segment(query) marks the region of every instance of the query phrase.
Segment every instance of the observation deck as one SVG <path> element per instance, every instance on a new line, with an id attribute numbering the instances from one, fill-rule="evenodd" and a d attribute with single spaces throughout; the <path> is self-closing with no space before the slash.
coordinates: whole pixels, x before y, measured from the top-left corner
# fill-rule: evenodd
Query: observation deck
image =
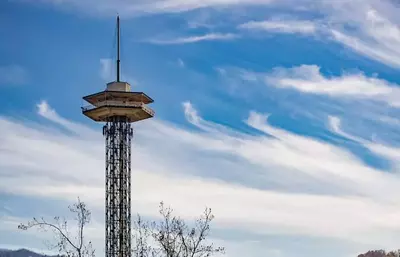
<path id="1" fill-rule="evenodd" d="M 105 91 L 100 92 L 83 97 L 84 100 L 90 104 L 81 108 L 84 115 L 97 122 L 108 122 L 112 116 L 125 117 L 128 122 L 135 122 L 154 117 L 155 114 L 153 110 L 146 105 L 155 102 L 143 92 L 131 92 L 131 87 L 129 83 L 125 82 L 109 82 Z"/>

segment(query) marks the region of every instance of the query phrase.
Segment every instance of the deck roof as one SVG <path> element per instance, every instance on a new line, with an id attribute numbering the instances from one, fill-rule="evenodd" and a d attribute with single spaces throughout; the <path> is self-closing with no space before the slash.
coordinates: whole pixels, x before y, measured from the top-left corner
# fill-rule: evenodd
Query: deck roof
<path id="1" fill-rule="evenodd" d="M 105 91 L 100 92 L 86 96 L 83 97 L 83 99 L 93 105 L 99 102 L 107 100 L 120 100 L 136 102 L 141 102 L 145 104 L 153 103 L 155 101 L 143 92 L 135 92 L 113 91 L 109 91 L 105 90 Z"/>

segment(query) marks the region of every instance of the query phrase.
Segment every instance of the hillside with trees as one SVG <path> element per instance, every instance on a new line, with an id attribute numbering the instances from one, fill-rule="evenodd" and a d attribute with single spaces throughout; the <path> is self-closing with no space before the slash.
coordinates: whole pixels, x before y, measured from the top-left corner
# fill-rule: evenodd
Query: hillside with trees
<path id="1" fill-rule="evenodd" d="M 367 253 L 358 255 L 358 257 L 398 257 L 400 256 L 400 252 L 398 251 L 394 251 L 387 253 L 383 250 L 377 250 L 373 251 L 368 251 Z"/>

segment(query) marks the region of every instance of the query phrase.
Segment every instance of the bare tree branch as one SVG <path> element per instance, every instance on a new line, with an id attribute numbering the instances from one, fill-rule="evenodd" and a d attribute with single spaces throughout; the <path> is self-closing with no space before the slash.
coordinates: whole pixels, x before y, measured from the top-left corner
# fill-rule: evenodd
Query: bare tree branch
<path id="1" fill-rule="evenodd" d="M 146 222 L 138 215 L 133 224 L 133 243 L 132 252 L 134 257 L 209 257 L 218 254 L 224 254 L 224 247 L 215 247 L 214 244 L 206 242 L 209 235 L 210 229 L 210 224 L 214 218 L 210 208 L 206 208 L 203 214 L 195 222 L 195 227 L 189 227 L 184 220 L 177 216 L 173 216 L 173 209 L 166 207 L 162 201 L 159 207 L 159 212 L 162 219 L 158 222 Z M 56 238 L 54 247 L 58 248 L 60 255 L 67 257 L 95 257 L 95 252 L 90 241 L 86 242 L 84 236 L 84 232 L 86 225 L 90 223 L 91 214 L 84 203 L 78 198 L 78 202 L 69 207 L 70 212 L 74 214 L 77 222 L 77 231 L 75 239 L 71 237 L 66 218 L 54 217 L 54 222 L 47 222 L 44 218 L 39 219 L 35 218 L 26 224 L 20 224 L 18 228 L 24 230 L 36 227 L 45 232 L 50 228 Z"/>
<path id="2" fill-rule="evenodd" d="M 94 257 L 95 250 L 94 250 L 90 241 L 85 244 L 84 231 L 85 226 L 90 223 L 91 213 L 87 208 L 85 203 L 81 202 L 78 197 L 78 201 L 73 206 L 69 206 L 70 212 L 74 213 L 76 217 L 78 224 L 78 230 L 76 240 L 72 239 L 69 233 L 68 224 L 64 217 L 61 221 L 60 217 L 54 217 L 54 222 L 52 223 L 48 222 L 43 218 L 40 219 L 34 218 L 26 224 L 21 224 L 17 227 L 22 230 L 27 230 L 36 227 L 40 230 L 46 232 L 48 228 L 52 229 L 53 233 L 56 238 L 56 242 L 53 248 L 58 248 L 59 254 L 69 257 Z"/>
<path id="3" fill-rule="evenodd" d="M 210 209 L 206 208 L 203 214 L 195 223 L 195 227 L 189 228 L 181 218 L 173 215 L 173 211 L 170 207 L 166 207 L 162 201 L 159 207 L 159 212 L 162 218 L 160 222 L 154 222 L 149 225 L 142 222 L 140 218 L 134 223 L 138 226 L 135 227 L 136 232 L 134 237 L 136 243 L 140 242 L 140 245 L 136 244 L 136 249 L 134 252 L 134 257 L 145 257 L 149 256 L 154 257 L 158 256 L 173 257 L 209 257 L 216 254 L 224 254 L 224 247 L 214 247 L 213 243 L 209 244 L 206 242 L 210 229 L 210 224 L 214 217 Z M 154 246 L 151 246 L 152 251 L 149 251 L 149 238 L 153 241 Z M 148 255 L 138 254 L 143 252 L 149 253 Z"/>

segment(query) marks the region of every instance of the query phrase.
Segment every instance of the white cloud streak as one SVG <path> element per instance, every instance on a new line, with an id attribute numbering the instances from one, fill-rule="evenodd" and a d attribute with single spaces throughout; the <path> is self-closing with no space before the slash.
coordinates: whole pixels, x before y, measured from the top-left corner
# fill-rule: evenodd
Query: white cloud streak
<path id="1" fill-rule="evenodd" d="M 49 120 L 62 126 L 71 132 L 73 132 L 80 136 L 87 137 L 93 136 L 94 132 L 94 131 L 85 126 L 72 122 L 58 115 L 55 110 L 50 107 L 46 101 L 42 100 L 36 107 L 39 115 Z"/>
<path id="2" fill-rule="evenodd" d="M 316 33 L 317 29 L 317 24 L 311 21 L 291 20 L 281 20 L 276 20 L 254 21 L 250 21 L 246 23 L 239 25 L 238 28 L 247 30 L 256 31 L 267 31 L 273 33 L 296 34 L 305 34 L 307 35 Z"/>
<path id="3" fill-rule="evenodd" d="M 114 15 L 118 13 L 124 16 L 131 16 L 149 13 L 168 13 L 183 12 L 203 8 L 211 8 L 235 6 L 267 5 L 277 2 L 276 0 L 135 0 L 129 1 L 119 0 L 115 1 L 111 0 L 86 0 L 88 1 L 72 0 L 61 1 L 55 0 L 43 0 L 39 2 L 55 5 L 64 8 L 72 8 L 77 9 L 82 12 L 95 14 L 98 15 Z"/>
<path id="4" fill-rule="evenodd" d="M 365 139 L 349 134 L 342 130 L 341 126 L 342 120 L 337 117 L 330 116 L 329 119 L 329 124 L 331 131 L 343 137 L 359 143 L 361 144 L 375 154 L 385 158 L 392 161 L 394 165 L 394 172 L 398 172 L 398 167 L 400 167 L 400 148 L 395 147 L 372 141 L 374 140 L 369 140 Z"/>
<path id="5" fill-rule="evenodd" d="M 149 43 L 161 45 L 170 45 L 185 44 L 196 43 L 204 41 L 227 41 L 237 39 L 239 36 L 235 34 L 227 33 L 228 34 L 215 33 L 212 33 L 203 35 L 195 36 L 185 37 L 170 39 L 156 39 L 148 40 Z"/>
<path id="6" fill-rule="evenodd" d="M 309 2 L 310 10 L 322 16 L 319 20 L 312 19 L 306 20 L 299 20 L 287 18 L 274 18 L 263 21 L 252 21 L 239 25 L 239 28 L 254 31 L 265 31 L 271 33 L 282 33 L 312 35 L 323 35 L 324 39 L 329 39 L 341 44 L 356 52 L 369 58 L 395 68 L 400 68 L 400 51 L 398 47 L 400 43 L 400 19 L 398 18 L 399 6 L 392 1 L 366 0 L 356 0 L 352 1 L 327 1 Z M 286 6 L 287 11 L 292 8 Z"/>
<path id="7" fill-rule="evenodd" d="M 398 16 L 399 7 L 392 1 L 362 0 L 357 0 L 353 1 L 322 1 L 320 7 L 320 11 L 326 15 L 326 20 L 329 26 L 327 29 L 331 33 L 332 39 L 359 53 L 379 62 L 395 68 L 400 68 L 400 51 L 398 47 L 400 43 L 400 20 Z"/>
<path id="8" fill-rule="evenodd" d="M 315 65 L 301 65 L 301 66 L 290 68 L 275 68 L 275 70 L 269 74 L 265 76 L 266 83 L 272 86 L 283 88 L 291 88 L 306 93 L 323 95 L 327 95 L 335 97 L 349 97 L 361 99 L 365 99 L 384 102 L 392 106 L 399 107 L 400 105 L 400 90 L 398 85 L 390 83 L 382 79 L 372 77 L 368 77 L 362 73 L 343 74 L 340 76 L 334 76 L 328 77 L 323 75 L 320 70 L 320 67 Z"/>
<path id="9" fill-rule="evenodd" d="M 369 58 L 395 68 L 400 68 L 400 51 L 398 47 L 400 43 L 400 19 L 398 19 L 397 14 L 400 8 L 390 1 L 362 0 L 357 0 L 353 1 L 322 1 L 315 3 L 312 9 L 316 13 L 322 14 L 323 18 L 318 21 L 314 19 L 306 20 L 300 20 L 284 18 L 275 18 L 263 21 L 250 21 L 239 26 L 239 28 L 254 31 L 264 31 L 272 33 L 282 33 L 312 35 L 322 35 L 326 38 L 341 44 L 356 52 Z"/>

